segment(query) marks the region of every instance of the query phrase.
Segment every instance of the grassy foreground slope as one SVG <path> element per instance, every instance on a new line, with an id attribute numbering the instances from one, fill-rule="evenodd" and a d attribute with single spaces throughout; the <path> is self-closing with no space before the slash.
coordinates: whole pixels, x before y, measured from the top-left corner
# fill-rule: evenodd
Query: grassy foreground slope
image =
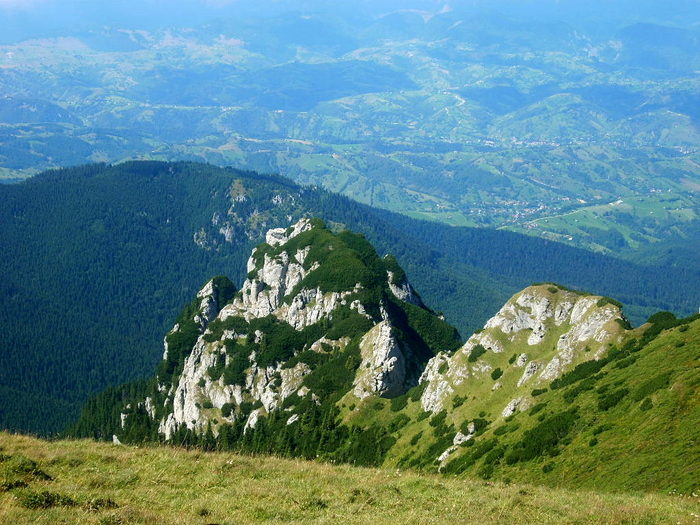
<path id="1" fill-rule="evenodd" d="M 623 523 L 636 524 L 667 523 L 691 524 L 700 522 L 700 503 L 699 498 L 649 494 L 607 494 L 458 479 L 389 470 L 369 469 L 266 457 L 251 457 L 158 447 L 139 448 L 86 441 L 64 441 L 50 442 L 2 433 L 0 437 L 0 523 L 71 523 L 86 524 L 159 523 L 247 523 L 268 522 L 299 523 L 400 523 L 404 524 L 453 523 Z"/>
<path id="2" fill-rule="evenodd" d="M 586 361 L 547 385 L 526 383 L 527 390 L 533 387 L 530 408 L 505 419 L 500 412 L 502 405 L 491 406 L 486 402 L 476 402 L 468 419 L 476 417 L 475 411 L 483 409 L 485 418 L 491 422 L 475 444 L 455 453 L 458 457 L 443 470 L 447 472 L 464 472 L 489 478 L 601 490 L 659 490 L 689 494 L 697 493 L 700 474 L 700 318 L 665 330 L 653 337 L 654 327 L 645 326 L 630 333 L 619 350 L 612 349 L 603 360 Z M 468 392 L 471 397 L 489 399 L 488 374 Z M 505 391 L 521 373 L 502 364 L 505 371 L 501 379 Z M 480 361 L 486 362 L 505 357 L 490 354 Z M 462 414 L 470 414 L 466 402 Z M 523 394 L 513 390 L 512 398 Z"/>

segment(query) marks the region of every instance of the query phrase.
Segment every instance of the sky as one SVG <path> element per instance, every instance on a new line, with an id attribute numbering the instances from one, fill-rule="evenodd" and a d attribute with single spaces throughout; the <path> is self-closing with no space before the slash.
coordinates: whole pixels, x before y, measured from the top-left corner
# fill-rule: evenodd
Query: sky
<path id="1" fill-rule="evenodd" d="M 561 0 L 0 0 L 0 44 L 31 38 L 73 35 L 105 27 L 149 30 L 170 27 L 191 27 L 227 17 L 262 17 L 281 14 L 288 11 L 325 11 L 344 17 L 363 12 L 372 16 L 399 9 L 418 8 L 437 13 L 447 5 L 460 11 L 487 9 L 531 20 L 559 20 L 575 25 L 588 24 L 588 30 L 604 24 L 606 28 L 624 23 L 638 21 L 649 21 L 695 28 L 700 32 L 700 0 Z"/>

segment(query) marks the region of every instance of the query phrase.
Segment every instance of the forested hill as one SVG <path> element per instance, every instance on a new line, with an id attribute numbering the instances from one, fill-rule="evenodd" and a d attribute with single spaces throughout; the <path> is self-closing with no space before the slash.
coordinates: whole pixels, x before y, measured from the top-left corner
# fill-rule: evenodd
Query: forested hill
<path id="1" fill-rule="evenodd" d="M 635 321 L 651 310 L 667 309 L 686 314 L 700 303 L 700 277 L 697 272 L 641 267 L 550 242 L 508 233 L 446 226 L 422 222 L 368 207 L 317 188 L 301 188 L 287 179 L 194 163 L 129 162 L 115 166 L 93 165 L 48 172 L 20 184 L 0 187 L 0 267 L 3 277 L 0 286 L 3 366 L 0 370 L 0 427 L 45 433 L 58 431 L 74 418 L 86 396 L 109 386 L 149 374 L 160 357 L 162 334 L 171 326 L 182 306 L 211 275 L 226 274 L 238 285 L 243 280 L 248 253 L 270 227 L 285 226 L 303 216 L 321 216 L 330 226 L 345 226 L 366 235 L 380 253 L 393 253 L 429 306 L 444 313 L 466 335 L 479 326 L 516 290 L 534 281 L 554 281 L 623 299 Z"/>

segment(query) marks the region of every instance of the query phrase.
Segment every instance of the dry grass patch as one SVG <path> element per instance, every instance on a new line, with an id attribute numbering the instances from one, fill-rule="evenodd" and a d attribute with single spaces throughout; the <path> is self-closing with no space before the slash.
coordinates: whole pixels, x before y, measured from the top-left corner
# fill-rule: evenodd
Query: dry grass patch
<path id="1" fill-rule="evenodd" d="M 699 499 L 669 495 L 625 494 L 606 494 L 440 477 L 400 471 L 359 468 L 267 457 L 250 457 L 159 447 L 138 448 L 83 441 L 48 442 L 26 437 L 0 434 L 0 452 L 11 457 L 22 455 L 35 461 L 38 468 L 54 479 L 31 479 L 26 488 L 11 489 L 0 494 L 0 522 L 18 524 L 195 524 L 288 523 L 403 524 L 481 523 L 540 524 L 584 523 L 603 524 L 700 523 L 694 515 L 700 515 Z M 29 509 L 21 503 L 27 489 L 35 494 L 56 494 L 58 504 Z"/>

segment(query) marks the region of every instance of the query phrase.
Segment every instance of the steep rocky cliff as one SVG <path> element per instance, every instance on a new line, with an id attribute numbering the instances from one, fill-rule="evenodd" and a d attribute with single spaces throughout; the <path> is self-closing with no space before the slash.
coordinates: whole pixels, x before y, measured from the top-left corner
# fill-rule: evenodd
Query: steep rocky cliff
<path id="1" fill-rule="evenodd" d="M 284 408 L 290 425 L 302 415 L 295 407 L 305 396 L 319 403 L 330 395 L 347 395 L 361 400 L 370 396 L 397 397 L 416 385 L 426 361 L 438 351 L 448 351 L 458 346 L 458 333 L 426 308 L 392 258 L 381 259 L 362 237 L 345 231 L 334 235 L 318 220 L 303 219 L 290 227 L 270 230 L 265 243 L 255 248 L 248 262 L 248 275 L 239 292 L 223 301 L 218 296 L 224 281 L 220 278 L 208 282 L 165 339 L 164 360 L 158 375 L 158 395 L 147 397 L 142 404 L 165 438 L 170 440 L 178 429 L 185 428 L 201 433 L 210 427 L 215 434 L 219 425 L 245 421 L 244 430 L 254 428 L 261 417 Z M 444 333 L 443 346 L 436 347 L 432 337 L 424 341 L 419 332 L 436 327 Z M 122 418 L 124 428 L 129 424 L 128 413 Z"/>

